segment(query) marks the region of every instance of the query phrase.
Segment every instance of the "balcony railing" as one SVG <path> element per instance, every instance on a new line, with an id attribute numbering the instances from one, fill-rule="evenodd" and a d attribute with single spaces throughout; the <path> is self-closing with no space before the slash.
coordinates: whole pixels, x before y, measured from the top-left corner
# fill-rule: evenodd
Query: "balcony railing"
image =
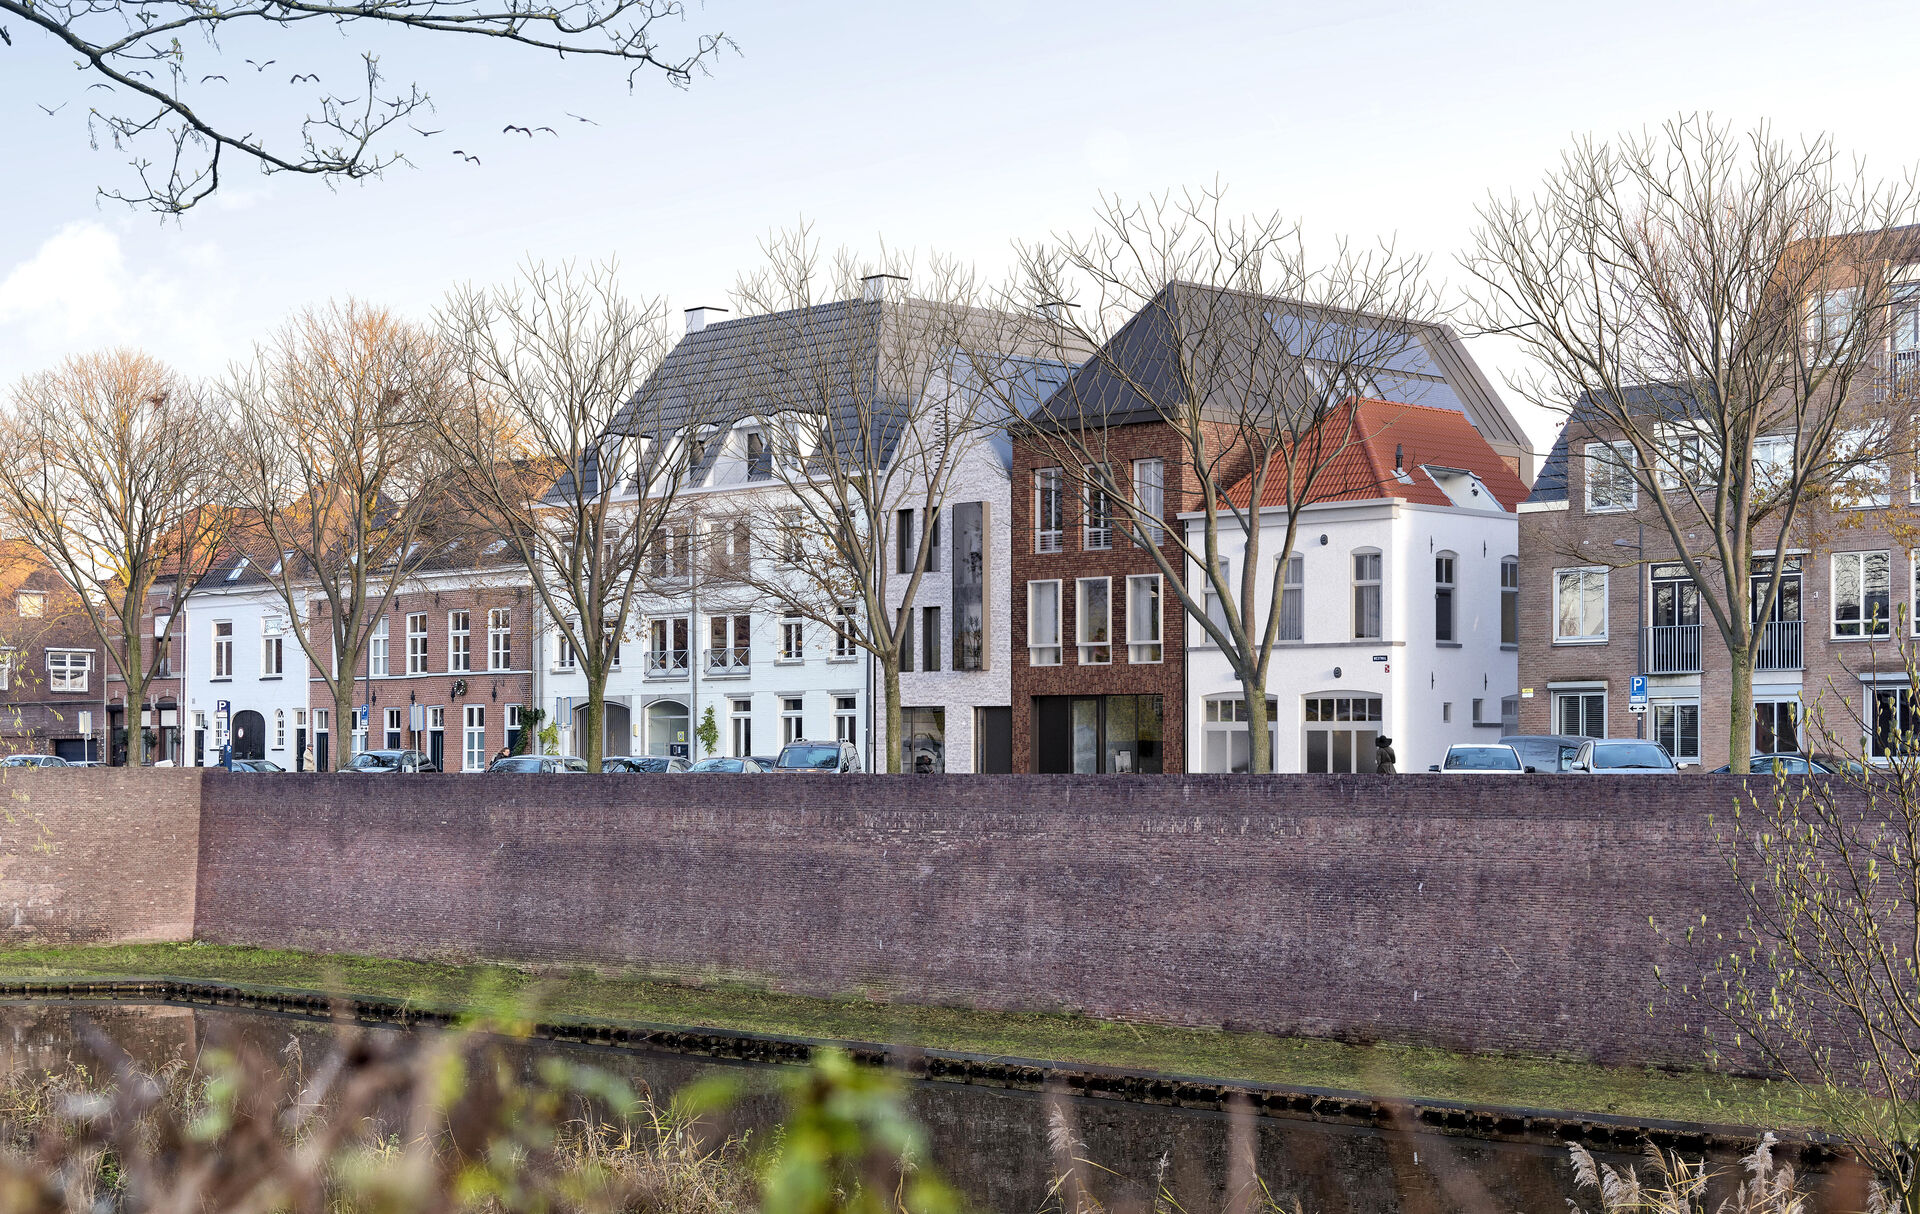
<path id="1" fill-rule="evenodd" d="M 744 676 L 750 672 L 750 647 L 725 647 L 721 648 L 711 648 L 706 651 L 706 672 L 713 677 Z"/>
<path id="2" fill-rule="evenodd" d="M 1790 671 L 1803 669 L 1803 622 L 1799 620 L 1781 620 L 1765 622 L 1760 646 L 1756 652 L 1755 669 L 1759 671 Z"/>
<path id="3" fill-rule="evenodd" d="M 651 649 L 646 654 L 646 676 L 652 678 L 663 678 L 684 677 L 688 668 L 688 651 L 684 649 Z"/>
<path id="4" fill-rule="evenodd" d="M 1701 624 L 1649 626 L 1643 630 L 1642 668 L 1645 673 L 1657 675 L 1700 673 L 1701 669 Z"/>

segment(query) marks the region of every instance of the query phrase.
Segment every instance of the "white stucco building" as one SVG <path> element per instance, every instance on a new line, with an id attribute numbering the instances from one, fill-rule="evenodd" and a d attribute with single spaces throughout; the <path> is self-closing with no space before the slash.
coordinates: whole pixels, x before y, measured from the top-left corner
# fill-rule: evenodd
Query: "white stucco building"
<path id="1" fill-rule="evenodd" d="M 1517 475 L 1461 412 L 1454 409 L 1360 400 L 1331 415 L 1327 424 L 1352 425 L 1355 437 L 1331 472 L 1332 499 L 1304 507 L 1292 560 L 1278 560 L 1287 517 L 1279 506 L 1263 507 L 1259 602 L 1265 602 L 1275 576 L 1286 570 L 1279 636 L 1267 679 L 1276 772 L 1373 771 L 1377 737 L 1390 736 L 1401 771 L 1425 771 L 1452 743 L 1497 739 L 1517 688 L 1517 505 L 1527 491 Z M 1244 699 L 1230 666 L 1201 627 L 1187 629 L 1188 752 L 1193 771 L 1245 771 L 1247 746 Z M 1245 548 L 1237 530 L 1221 537 L 1221 550 L 1236 581 Z M 1200 517 L 1184 515 L 1193 549 L 1201 550 Z"/>
<path id="2" fill-rule="evenodd" d="M 184 762 L 202 767 L 219 765 L 223 740 L 218 704 L 225 700 L 230 707 L 227 723 L 236 757 L 268 759 L 291 771 L 302 769 L 302 753 L 313 740 L 309 727 L 309 665 L 281 595 L 244 558 L 236 557 L 195 589 L 185 612 L 184 645 L 176 639 L 175 648 L 185 666 Z"/>

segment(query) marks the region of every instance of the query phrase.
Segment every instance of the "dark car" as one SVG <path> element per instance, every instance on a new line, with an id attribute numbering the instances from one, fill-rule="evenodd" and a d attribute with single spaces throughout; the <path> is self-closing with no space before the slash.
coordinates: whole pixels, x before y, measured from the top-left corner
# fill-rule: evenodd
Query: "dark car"
<path id="1" fill-rule="evenodd" d="M 261 774 L 284 773 L 286 769 L 269 760 L 261 759 L 236 759 L 232 761 L 231 770 L 235 772 Z"/>
<path id="2" fill-rule="evenodd" d="M 676 773 L 688 770 L 689 765 L 686 759 L 678 757 L 644 756 L 610 756 L 602 759 L 601 772 L 606 773 Z"/>
<path id="3" fill-rule="evenodd" d="M 1660 743 L 1642 739 L 1621 738 L 1617 739 L 1587 739 L 1568 770 L 1572 772 L 1594 774 L 1672 774 L 1678 772 L 1678 766 Z"/>
<path id="4" fill-rule="evenodd" d="M 775 770 L 785 772 L 859 773 L 864 768 L 857 748 L 845 741 L 826 742 L 801 740 L 790 743 L 783 748 L 776 761 Z"/>
<path id="5" fill-rule="evenodd" d="M 760 764 L 750 757 L 710 757 L 696 762 L 685 770 L 695 773 L 734 773 L 759 774 L 765 770 Z"/>
<path id="6" fill-rule="evenodd" d="M 1519 753 L 1522 763 L 1540 773 L 1555 774 L 1568 772 L 1581 747 L 1588 739 L 1583 737 L 1564 735 L 1509 735 L 1498 739 L 1501 744 L 1512 746 Z"/>
<path id="7" fill-rule="evenodd" d="M 772 772 L 777 768 L 778 756 L 755 755 L 751 757 L 755 763 L 759 765 L 763 772 Z"/>
<path id="8" fill-rule="evenodd" d="M 353 757 L 340 771 L 368 774 L 424 773 L 438 770 L 426 753 L 415 750 L 405 749 L 367 750 Z"/>
<path id="9" fill-rule="evenodd" d="M 1786 774 L 1795 775 L 1818 774 L 1833 774 L 1837 768 L 1828 765 L 1819 758 L 1797 753 L 1781 752 L 1753 755 L 1750 762 L 1752 774 Z M 1711 774 L 1732 774 L 1731 764 L 1716 768 Z"/>
<path id="10" fill-rule="evenodd" d="M 584 760 L 573 756 L 551 755 L 522 755 L 495 759 L 485 770 L 486 774 L 575 774 L 586 773 L 590 770 Z"/>

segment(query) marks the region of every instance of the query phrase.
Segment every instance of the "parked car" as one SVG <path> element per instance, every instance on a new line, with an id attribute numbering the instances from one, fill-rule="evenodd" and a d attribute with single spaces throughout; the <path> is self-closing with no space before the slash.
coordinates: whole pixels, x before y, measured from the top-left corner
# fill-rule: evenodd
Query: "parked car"
<path id="1" fill-rule="evenodd" d="M 438 770 L 426 753 L 410 749 L 383 749 L 364 751 L 354 756 L 340 771 L 367 774 L 425 773 Z"/>
<path id="2" fill-rule="evenodd" d="M 1592 774 L 1654 774 L 1677 773 L 1679 769 L 1664 747 L 1653 741 L 1625 738 L 1588 740 L 1583 744 L 1568 770 Z"/>
<path id="3" fill-rule="evenodd" d="M 763 772 L 772 772 L 777 768 L 778 756 L 758 756 L 749 756 L 759 765 Z"/>
<path id="4" fill-rule="evenodd" d="M 1523 764 L 1518 750 L 1510 744 L 1455 744 L 1450 745 L 1442 763 L 1430 766 L 1429 771 L 1470 774 L 1533 774 L 1536 769 L 1532 766 Z"/>
<path id="5" fill-rule="evenodd" d="M 710 757 L 694 763 L 685 770 L 694 773 L 736 773 L 759 774 L 766 770 L 751 757 Z"/>
<path id="6" fill-rule="evenodd" d="M 1830 772 L 1836 774 L 1846 774 L 1856 777 L 1866 776 L 1868 769 L 1860 758 L 1820 752 L 1814 752 L 1809 757 Z"/>
<path id="7" fill-rule="evenodd" d="M 485 770 L 485 774 L 587 774 L 590 770 L 585 760 L 574 756 L 556 755 L 522 755 L 495 759 Z"/>
<path id="8" fill-rule="evenodd" d="M 18 754 L 0 759 L 0 767 L 58 767 L 62 768 L 72 766 L 67 760 L 58 756 L 43 754 Z"/>
<path id="9" fill-rule="evenodd" d="M 1567 772 L 1582 745 L 1589 739 L 1583 737 L 1563 735 L 1509 735 L 1499 739 L 1500 744 L 1512 746 L 1520 755 L 1523 764 L 1543 773 L 1554 774 Z"/>
<path id="10" fill-rule="evenodd" d="M 860 773 L 863 769 L 862 760 L 857 749 L 850 743 L 843 741 L 830 742 L 801 740 L 790 743 L 783 748 L 775 762 L 775 770 L 785 772 Z"/>
<path id="11" fill-rule="evenodd" d="M 1752 774 L 1833 774 L 1840 769 L 1837 765 L 1845 760 L 1836 759 L 1832 756 L 1811 756 L 1790 752 L 1753 755 L 1750 762 Z M 1728 764 L 1715 769 L 1711 774 L 1731 774 L 1733 768 Z M 1835 766 L 1830 766 L 1822 759 L 1834 759 Z"/>
<path id="12" fill-rule="evenodd" d="M 286 769 L 269 760 L 261 759 L 236 759 L 232 761 L 231 770 L 235 772 L 262 774 L 284 773 Z"/>
<path id="13" fill-rule="evenodd" d="M 601 772 L 608 773 L 676 773 L 688 770 L 689 764 L 684 758 L 653 756 L 610 756 L 602 759 Z"/>

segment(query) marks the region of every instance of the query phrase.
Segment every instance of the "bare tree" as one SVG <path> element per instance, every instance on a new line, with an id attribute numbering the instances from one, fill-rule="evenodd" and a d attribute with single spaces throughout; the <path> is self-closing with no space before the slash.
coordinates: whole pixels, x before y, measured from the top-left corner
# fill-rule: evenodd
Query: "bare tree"
<path id="1" fill-rule="evenodd" d="M 45 36 L 48 51 L 74 57 L 86 85 L 79 93 L 95 147 L 103 137 L 127 156 L 140 183 L 138 191 L 102 190 L 104 197 L 177 215 L 217 192 L 226 158 L 238 157 L 267 173 L 293 173 L 337 181 L 370 177 L 407 157 L 391 145 L 406 129 L 422 139 L 443 133 L 410 125 L 433 109 L 428 91 L 418 82 L 387 92 L 378 55 L 360 51 L 353 81 L 323 82 L 319 67 L 334 68 L 313 41 L 288 44 L 287 35 L 345 33 L 362 42 L 376 32 L 462 36 L 588 61 L 609 60 L 627 68 L 629 89 L 643 72 L 656 72 L 681 86 L 731 43 L 723 33 L 696 35 L 684 49 L 664 50 L 655 37 L 655 26 L 685 17 L 681 0 L 563 0 L 556 4 L 527 0 L 361 0 L 343 3 L 255 0 L 224 6 L 196 0 L 0 0 L 0 43 L 17 50 L 7 17 Z M 259 133 L 262 112 L 275 103 L 268 89 L 313 98 L 295 133 L 279 139 Z M 559 133 L 530 114 L 501 132 L 532 138 Z M 570 115 L 546 120 L 566 126 L 593 120 Z M 40 108 L 52 118 L 77 98 Z M 472 162 L 477 153 L 448 149 Z"/>
<path id="2" fill-rule="evenodd" d="M 1310 256 L 1297 225 L 1276 215 L 1242 217 L 1226 211 L 1224 189 L 1213 187 L 1129 202 L 1106 199 L 1089 234 L 1060 236 L 1022 250 L 1024 289 L 1053 319 L 1053 340 L 1066 359 L 1075 348 L 1094 352 L 1020 431 L 1023 439 L 1061 467 L 1064 492 L 1152 557 L 1170 595 L 1219 648 L 1241 685 L 1248 715 L 1250 771 L 1272 770 L 1266 683 L 1280 625 L 1284 579 L 1267 567 L 1295 551 L 1302 510 L 1353 490 L 1351 450 L 1364 437 L 1360 415 L 1346 403 L 1363 395 L 1408 400 L 1407 386 L 1393 377 L 1425 341 L 1449 338 L 1429 321 L 1437 307 L 1420 259 L 1338 243 L 1324 262 Z M 1159 485 L 1133 485 L 1126 429 L 1144 423 L 1166 426 L 1179 453 Z M 1269 558 L 1261 510 L 1279 508 L 1285 523 Z M 1182 510 L 1200 515 L 1190 528 L 1171 521 Z"/>
<path id="3" fill-rule="evenodd" d="M 13 391 L 13 412 L 5 423 L 7 448 L 23 456 L 0 462 L 0 513 L 14 533 L 30 542 L 75 592 L 85 619 L 124 679 L 128 717 L 128 760 L 138 766 L 146 758 L 138 714 L 170 644 L 173 624 L 209 571 L 230 521 L 219 491 L 219 444 L 209 440 L 223 425 L 201 391 L 150 355 L 124 349 L 70 358 L 56 369 L 25 377 Z M 154 619 L 152 650 L 147 646 L 148 617 Z"/>
<path id="4" fill-rule="evenodd" d="M 1744 135 L 1697 115 L 1670 122 L 1659 131 L 1575 145 L 1532 199 L 1490 199 L 1465 265 L 1480 282 L 1473 312 L 1480 326 L 1511 332 L 1538 369 L 1515 380 L 1515 389 L 1566 416 L 1570 451 L 1589 443 L 1584 476 L 1624 504 L 1649 502 L 1674 560 L 1684 566 L 1730 657 L 1729 759 L 1736 773 L 1750 768 L 1755 660 L 1777 639 L 1768 627 L 1787 562 L 1772 558 L 1815 503 L 1830 493 L 1841 506 L 1872 487 L 1913 396 L 1885 359 L 1890 320 L 1887 266 L 1920 255 L 1911 233 L 1891 230 L 1915 216 L 1914 182 L 1878 183 L 1840 168 L 1830 138 L 1789 145 L 1763 127 Z M 1588 563 L 1612 563 L 1604 553 L 1585 552 Z"/>
<path id="5" fill-rule="evenodd" d="M 354 683 L 365 671 L 369 647 L 397 591 L 429 561 L 444 561 L 450 545 L 465 536 L 452 531 L 444 469 L 431 418 L 448 405 L 453 376 L 443 351 L 429 332 L 377 308 L 350 301 L 301 313 L 256 350 L 252 363 L 235 368 L 227 388 L 238 425 L 226 460 L 231 495 L 244 512 L 243 552 L 282 601 L 313 671 L 330 691 L 335 747 L 330 759 L 337 767 L 353 720 Z M 325 615 L 325 639 L 312 626 L 315 608 Z"/>
<path id="6" fill-rule="evenodd" d="M 869 653 L 878 669 L 889 742 L 900 735 L 900 676 L 918 591 L 930 564 L 935 528 L 922 525 L 906 539 L 908 559 L 898 562 L 902 513 L 923 521 L 938 516 L 973 437 L 991 420 L 1003 391 L 990 387 L 1019 372 L 1009 357 L 1029 340 L 1020 319 L 985 304 L 1004 295 L 967 267 L 934 256 L 915 263 L 884 251 L 870 264 L 845 251 L 826 262 L 805 227 L 768 240 L 765 267 L 740 279 L 732 300 L 750 319 L 734 323 L 741 374 L 714 380 L 708 415 L 727 430 L 742 430 L 743 491 L 704 498 L 698 522 L 710 538 L 706 570 L 715 585 L 776 605 L 783 614 L 823 626 L 841 649 Z M 773 540 L 757 555 L 746 537 L 756 532 Z M 888 745 L 888 771 L 899 771 L 898 745 Z"/>
<path id="7" fill-rule="evenodd" d="M 653 376 L 670 344 L 661 300 L 629 301 L 620 290 L 614 262 L 587 267 L 528 265 L 517 284 L 485 290 L 464 287 L 452 294 L 440 313 L 441 330 L 462 377 L 456 404 L 435 418 L 444 456 L 468 499 L 480 507 L 492 529 L 528 571 L 536 594 L 587 681 L 585 760 L 596 771 L 603 755 L 606 685 L 644 578 L 643 561 L 676 503 L 690 460 L 686 436 L 701 425 L 696 402 L 668 389 Z"/>

